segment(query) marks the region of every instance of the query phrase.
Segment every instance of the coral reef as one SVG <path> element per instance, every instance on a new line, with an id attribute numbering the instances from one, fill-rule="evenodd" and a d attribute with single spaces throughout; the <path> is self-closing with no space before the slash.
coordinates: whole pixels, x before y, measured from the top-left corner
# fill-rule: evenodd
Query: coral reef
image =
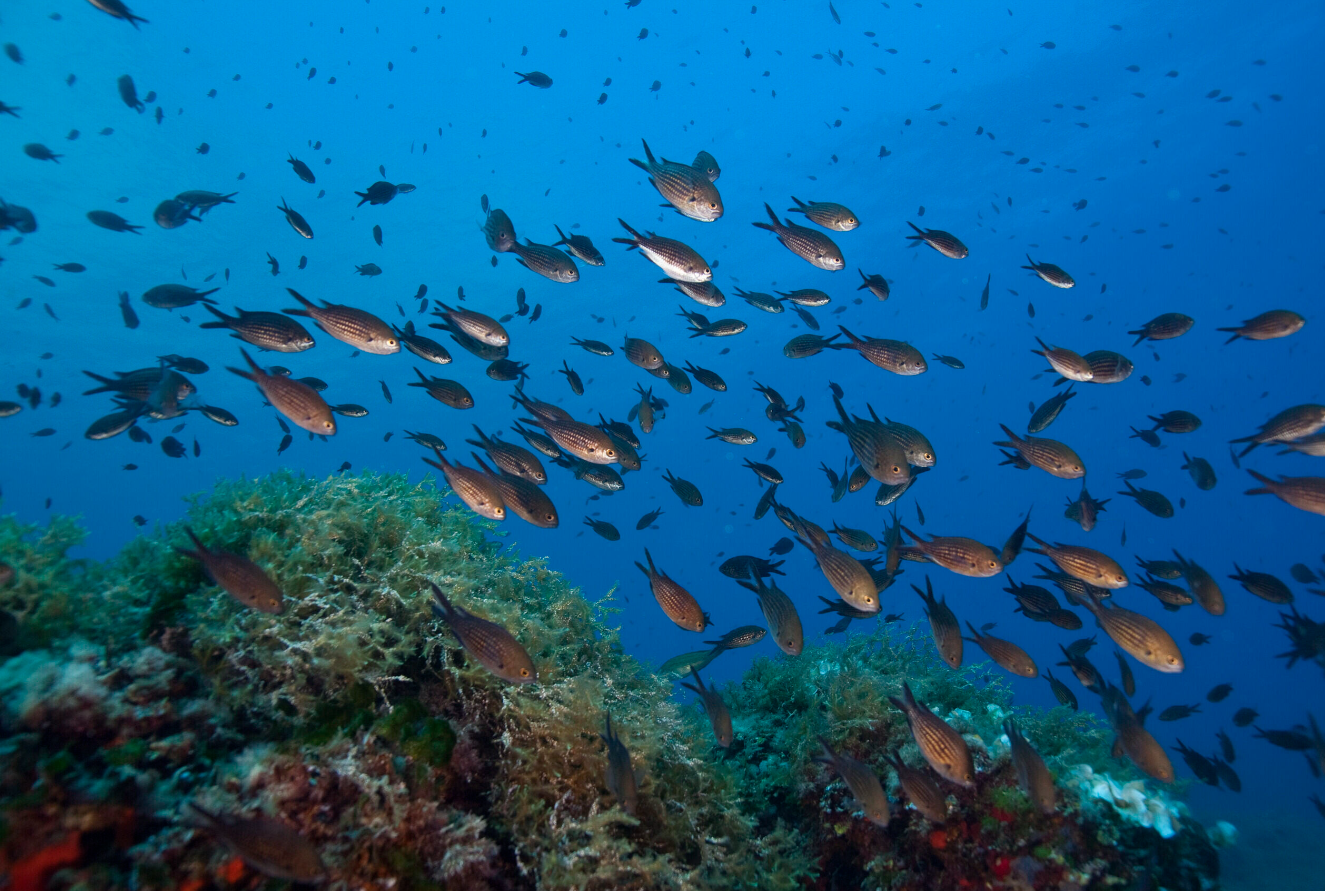
<path id="1" fill-rule="evenodd" d="M 737 739 L 720 751 L 701 712 L 676 703 L 672 677 L 649 672 L 621 650 L 612 591 L 593 604 L 542 562 L 503 549 L 495 526 L 447 506 L 432 483 L 375 473 L 315 480 L 282 473 L 224 483 L 190 503 L 186 518 L 98 565 L 66 556 L 81 534 L 71 520 L 36 529 L 0 517 L 0 556 L 17 571 L 0 602 L 17 620 L 9 658 L 0 664 L 0 867 L 36 887 L 210 888 L 236 886 L 254 873 L 189 816 L 187 801 L 219 814 L 265 815 L 283 821 L 318 846 L 333 888 L 472 889 L 648 889 L 953 888 L 1020 879 L 1027 888 L 1162 875 L 1168 887 L 1194 888 L 1218 870 L 1203 830 L 1179 820 L 1170 840 L 1068 782 L 1074 771 L 1155 798 L 1128 768 L 1109 759 L 1110 734 L 1087 714 L 1013 709 L 1008 688 L 983 665 L 954 672 L 938 660 L 921 630 L 865 633 L 791 657 L 759 659 L 743 679 L 719 691 L 732 711 Z M 921 763 L 901 713 L 884 704 L 905 682 L 967 738 L 980 772 L 974 790 L 949 788 L 949 818 L 937 828 L 903 805 L 884 829 L 854 816 L 854 799 L 835 775 L 814 761 L 818 735 L 871 766 L 902 800 L 883 756 L 897 750 L 912 765 Z M 509 629 L 535 660 L 538 685 L 507 685 L 468 657 L 432 613 L 430 580 L 458 604 Z M 286 608 L 279 616 L 252 611 L 207 582 L 196 560 L 177 552 L 187 522 L 206 545 L 249 556 L 283 587 Z M 1011 713 L 1059 778 L 1060 808 L 1043 815 L 1019 792 L 1000 724 Z M 599 734 L 608 711 L 637 771 L 641 790 L 634 815 L 625 814 L 605 788 L 606 753 Z"/>

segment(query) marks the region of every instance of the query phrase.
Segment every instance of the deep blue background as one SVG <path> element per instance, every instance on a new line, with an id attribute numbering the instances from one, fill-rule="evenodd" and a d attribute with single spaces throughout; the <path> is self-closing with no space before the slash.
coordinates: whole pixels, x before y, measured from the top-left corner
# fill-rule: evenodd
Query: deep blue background
<path id="1" fill-rule="evenodd" d="M 479 404 L 469 413 L 446 409 L 411 387 L 413 356 L 359 356 L 322 333 L 312 353 L 261 357 L 330 381 L 329 400 L 371 407 L 326 444 L 300 438 L 278 458 L 279 429 L 252 386 L 222 370 L 240 358 L 226 332 L 198 330 L 200 307 L 167 313 L 137 301 L 149 286 L 230 271 L 220 305 L 272 310 L 292 305 L 283 288 L 396 316 L 422 282 L 445 301 L 463 284 L 471 307 L 503 315 L 522 286 L 544 317 L 511 321 L 512 357 L 533 363 L 529 392 L 589 419 L 626 416 L 638 381 L 671 402 L 624 494 L 587 502 L 596 491 L 555 469 L 549 489 L 563 520 L 553 532 L 509 520 L 504 528 L 527 556 L 544 555 L 595 598 L 620 583 L 628 648 L 653 663 L 700 645 L 661 616 L 633 562 L 645 548 L 712 613 L 717 631 L 761 620 L 752 597 L 715 571 L 722 555 L 765 552 L 785 531 L 775 519 L 750 520 L 761 489 L 740 459 L 769 460 L 788 477 L 781 499 L 815 521 L 883 530 L 873 485 L 834 506 L 818 462 L 841 469 L 847 444 L 822 424 L 833 415 L 826 382 L 842 383 L 854 412 L 866 405 L 927 432 L 939 462 L 898 505 L 909 526 L 923 506 L 929 531 L 1000 543 L 1033 504 L 1035 534 L 1110 551 L 1126 565 L 1178 549 L 1222 578 L 1239 565 L 1280 575 L 1299 560 L 1321 569 L 1325 520 L 1243 492 L 1252 480 L 1230 464 L 1227 444 L 1289 405 L 1325 401 L 1320 310 L 1322 19 L 1319 3 L 1130 4 L 1105 13 L 1083 4 L 837 3 L 839 26 L 822 3 L 721 4 L 648 0 L 634 10 L 611 4 L 409 4 L 175 4 L 142 2 L 140 32 L 79 2 L 11 5 L 0 29 L 27 60 L 0 60 L 0 97 L 23 116 L 0 119 L 0 197 L 35 210 L 41 229 L 4 250 L 0 278 L 0 395 L 27 381 L 66 401 L 0 422 L 0 473 L 5 509 L 33 521 L 50 511 L 81 514 L 92 533 L 85 554 L 104 558 L 135 534 L 132 515 L 168 522 L 217 477 L 263 473 L 283 464 L 320 476 L 338 468 L 426 471 L 403 428 L 439 433 L 458 459 L 471 423 L 502 431 L 512 418 L 507 392 L 459 348 L 454 365 L 424 371 L 464 381 Z M 1234 733 L 1243 794 L 1196 789 L 1191 797 L 1205 820 L 1282 807 L 1311 822 L 1303 762 L 1231 728 L 1232 711 L 1251 704 L 1267 727 L 1289 727 L 1322 702 L 1322 677 L 1313 665 L 1284 671 L 1275 609 L 1227 581 L 1228 614 L 1164 613 L 1137 587 L 1117 599 L 1161 620 L 1185 646 L 1187 672 L 1168 677 L 1137 667 L 1138 701 L 1197 703 L 1216 682 L 1233 682 L 1234 695 L 1181 724 L 1151 724 L 1158 737 L 1211 751 L 1220 726 Z M 1137 363 L 1133 378 L 1117 386 L 1086 385 L 1048 434 L 1072 444 L 1088 464 L 1091 494 L 1114 498 L 1090 535 L 1061 515 L 1077 484 L 998 466 L 999 422 L 1023 430 L 1029 406 L 1052 394 L 1033 335 L 1080 350 L 1118 349 Z M 232 430 L 191 415 L 181 439 L 202 444 L 202 459 L 169 460 L 154 446 L 84 440 L 82 429 L 110 408 L 79 372 L 139 368 L 170 351 L 205 358 L 214 370 L 196 379 L 203 399 L 240 415 Z M 834 299 L 816 318 L 961 358 L 968 367 L 900 379 L 843 352 L 790 362 L 780 346 L 804 328 L 793 313 L 770 317 L 734 300 L 735 285 L 754 290 L 824 287 Z M 691 243 L 713 264 L 731 315 L 751 324 L 739 338 L 688 340 L 677 310 L 699 307 L 661 284 L 657 268 L 611 244 L 617 218 Z M 504 256 L 495 270 L 478 229 L 480 193 L 510 214 L 519 234 L 546 243 L 575 223 L 608 257 L 573 285 L 551 284 Z M 835 276 L 808 266 L 749 224 L 794 196 L 848 203 L 864 225 L 837 238 L 848 268 Z M 645 137 L 657 155 L 687 161 L 704 148 L 720 161 L 726 217 L 708 226 L 663 210 L 632 158 Z M 1020 642 L 1047 668 L 1070 635 L 1012 614 L 1002 580 L 969 580 L 935 569 L 930 575 L 960 617 Z M 568 348 L 572 334 L 619 343 L 625 333 L 651 339 L 676 366 L 687 360 L 723 373 L 730 392 L 682 395 L 625 362 Z M 151 224 L 154 204 L 185 189 L 239 190 L 236 202 L 174 232 Z M 1308 326 L 1288 341 L 1225 344 L 1215 329 L 1281 306 L 1305 314 Z M 806 399 L 807 448 L 796 452 L 764 417 L 752 379 Z M 1206 425 L 1155 450 L 1127 436 L 1148 414 L 1179 408 L 1195 411 Z M 1117 494 L 1116 473 L 1137 466 L 1150 473 L 1140 484 L 1188 501 L 1173 520 L 1159 520 Z M 831 593 L 804 549 L 795 550 L 784 585 L 817 635 L 816 595 Z M 1198 326 L 1180 341 L 1134 347 L 1126 331 L 1167 310 L 1190 313 Z M 906 245 L 907 221 L 957 232 L 972 252 L 960 263 Z M 883 605 L 918 622 L 924 568 L 912 564 Z M 379 163 L 390 180 L 419 186 L 385 207 L 356 207 L 352 192 L 377 180 Z M 1317 460 L 1261 448 L 1245 464 L 1268 473 L 1321 474 Z M 162 125 L 122 105 L 114 82 L 125 72 L 166 111 Z M 1079 286 L 1059 292 L 1019 269 L 1027 252 L 1072 271 Z M 749 449 L 703 440 L 704 424 L 750 426 L 761 439 Z M 1180 467 L 1182 450 L 1211 459 L 1221 481 L 1200 493 Z M 665 468 L 700 485 L 706 506 L 687 510 L 659 478 Z M 85 220 L 90 209 L 110 209 L 145 227 L 141 235 L 108 233 Z M 770 642 L 719 660 L 709 672 L 720 681 L 774 648 Z M 887 304 L 855 291 L 858 267 L 894 280 Z M 301 240 L 274 209 L 282 197 L 309 219 L 318 237 Z M 616 523 L 624 538 L 608 544 L 579 524 L 586 511 Z M 1052 704 L 1045 681 L 1012 680 L 1020 703 Z M 515 70 L 544 70 L 556 80 L 550 91 L 516 85 Z M 577 398 L 554 370 L 565 356 L 588 384 Z M 116 291 L 131 292 L 143 326 L 123 328 Z M 283 161 L 291 151 L 314 168 L 317 185 L 302 184 Z M 57 166 L 22 154 L 29 141 L 65 154 Z M 1304 610 L 1319 617 L 1325 605 L 1292 582 Z M 657 528 L 636 533 L 635 520 L 661 505 Z M 1034 557 L 1024 554 L 1012 576 L 1028 582 Z M 977 312 L 986 274 L 993 274 L 989 310 Z M 90 267 L 77 277 L 50 268 L 72 260 Z M 1215 637 L 1204 649 L 1184 644 L 1194 630 Z M 366 261 L 386 270 L 371 280 L 353 274 Z M 1114 657 L 1101 646 L 1096 662 L 1112 676 Z"/>

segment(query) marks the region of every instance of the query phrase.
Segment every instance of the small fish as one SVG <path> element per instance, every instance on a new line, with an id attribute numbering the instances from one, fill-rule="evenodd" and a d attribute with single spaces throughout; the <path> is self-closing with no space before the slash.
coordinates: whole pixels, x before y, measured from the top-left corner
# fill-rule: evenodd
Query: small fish
<path id="1" fill-rule="evenodd" d="M 254 870 L 268 877 L 298 883 L 317 884 L 325 878 L 327 871 L 318 851 L 309 841 L 285 823 L 265 816 L 247 818 L 210 812 L 189 801 L 188 806 L 203 822 L 204 827 Z M 136 18 L 117 0 L 98 0 L 94 5 L 118 17 Z M 111 11 L 118 8 L 122 14 Z"/>
<path id="2" fill-rule="evenodd" d="M 1038 264 L 1027 255 L 1027 260 L 1030 265 L 1021 267 L 1035 273 L 1040 279 L 1053 286 L 1059 288 L 1067 289 L 1075 286 L 1075 281 L 1072 276 L 1060 267 L 1050 263 L 1044 263 Z"/>
<path id="3" fill-rule="evenodd" d="M 188 526 L 184 529 L 193 544 L 193 549 L 175 548 L 177 552 L 196 559 L 213 582 L 245 606 L 263 613 L 280 614 L 283 610 L 283 593 L 277 584 L 258 566 L 245 556 L 221 550 L 209 550 Z"/>
<path id="4" fill-rule="evenodd" d="M 1233 690 L 1232 684 L 1223 683 L 1215 686 L 1206 694 L 1207 701 L 1214 703 L 1220 702 L 1227 698 Z M 1233 760 L 1231 757 L 1227 760 Z"/>
<path id="5" fill-rule="evenodd" d="M 975 773 L 970 751 L 961 735 L 942 719 L 916 701 L 908 683 L 903 682 L 903 698 L 889 696 L 890 702 L 904 713 L 913 736 L 922 755 L 934 770 L 942 777 L 965 788 L 974 788 Z"/>
<path id="6" fill-rule="evenodd" d="M 1158 720 L 1169 722 L 1183 719 L 1200 712 L 1199 704 L 1197 705 L 1179 705 L 1171 706 L 1163 710 L 1158 716 Z"/>
<path id="7" fill-rule="evenodd" d="M 608 541 L 616 541 L 620 540 L 620 534 L 614 525 L 608 522 L 594 519 L 586 516 L 583 523 L 588 526 L 597 534 Z"/>
<path id="8" fill-rule="evenodd" d="M 1240 727 L 1245 727 L 1250 725 L 1259 717 L 1259 713 L 1249 707 L 1242 707 L 1234 715 L 1232 719 L 1235 726 Z"/>
<path id="9" fill-rule="evenodd" d="M 641 531 L 650 527 L 658 518 L 663 512 L 662 508 L 658 508 L 645 514 L 637 522 L 636 527 L 637 531 Z"/>
<path id="10" fill-rule="evenodd" d="M 729 748 L 733 740 L 733 730 L 730 712 L 718 693 L 704 685 L 696 669 L 692 667 L 690 674 L 695 683 L 691 684 L 682 681 L 682 686 L 698 694 L 709 718 L 716 741 L 721 748 Z"/>
<path id="11" fill-rule="evenodd" d="M 847 755 L 835 751 L 827 740 L 821 736 L 819 740 L 823 753 L 814 760 L 832 767 L 841 777 L 863 811 L 866 818 L 877 826 L 886 827 L 890 819 L 889 807 L 886 794 L 876 772 L 868 765 Z"/>
<path id="12" fill-rule="evenodd" d="M 447 624 L 467 653 L 491 673 L 508 682 L 522 684 L 538 682 L 537 671 L 527 651 L 512 634 L 500 625 L 477 616 L 458 606 L 452 604 L 435 583 L 429 582 L 434 595 L 433 613 Z"/>
<path id="13" fill-rule="evenodd" d="M 607 745 L 607 763 L 606 784 L 622 810 L 628 814 L 635 815 L 638 802 L 638 785 L 629 750 L 613 730 L 610 712 L 605 717 L 605 732 L 599 735 Z"/>

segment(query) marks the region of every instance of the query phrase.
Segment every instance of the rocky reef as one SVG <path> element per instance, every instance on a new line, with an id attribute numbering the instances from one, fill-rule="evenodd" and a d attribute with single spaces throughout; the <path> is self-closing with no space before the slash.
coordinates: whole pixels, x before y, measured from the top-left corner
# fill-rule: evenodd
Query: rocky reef
<path id="1" fill-rule="evenodd" d="M 325 887 L 425 889 L 950 889 L 981 887 L 1055 888 L 1124 886 L 1145 876 L 1175 890 L 1215 887 L 1218 861 L 1204 830 L 1164 798 L 1166 835 L 1126 815 L 1160 794 L 1110 756 L 1107 730 L 1086 714 L 1013 708 L 1010 693 L 986 664 L 953 672 L 936 659 L 921 632 L 876 630 L 790 657 L 760 658 L 739 682 L 719 689 L 733 714 L 736 740 L 728 750 L 715 747 L 708 721 L 662 676 L 622 652 L 612 591 L 591 602 L 554 571 L 505 547 L 499 529 L 447 504 L 433 482 L 372 473 L 315 479 L 280 473 L 254 480 L 225 481 L 190 502 L 185 520 L 138 539 L 104 564 L 69 558 L 84 533 L 68 518 L 38 528 L 0 516 L 0 559 L 14 570 L 0 592 L 0 868 L 15 889 L 187 889 L 276 887 L 202 825 L 187 802 L 213 813 L 273 817 L 314 845 L 326 867 Z M 902 801 L 883 756 L 921 764 L 901 713 L 886 704 L 904 682 L 968 739 L 979 773 L 975 789 L 948 787 L 947 820 L 934 826 Z M 513 631 L 539 667 L 538 685 L 506 685 L 469 658 L 430 610 L 430 580 L 458 604 Z M 278 616 L 251 610 L 207 581 L 197 561 L 180 553 L 186 524 L 209 546 L 247 555 L 281 585 L 286 605 Z M 840 779 L 814 760 L 820 735 L 879 772 L 895 804 L 886 829 L 864 821 Z M 1045 815 L 1019 791 L 1000 724 L 1010 714 L 1058 776 L 1058 809 Z M 627 814 L 608 791 L 604 717 L 609 711 L 641 783 L 635 814 Z M 1120 795 L 1100 795 L 1100 778 L 1107 770 Z"/>

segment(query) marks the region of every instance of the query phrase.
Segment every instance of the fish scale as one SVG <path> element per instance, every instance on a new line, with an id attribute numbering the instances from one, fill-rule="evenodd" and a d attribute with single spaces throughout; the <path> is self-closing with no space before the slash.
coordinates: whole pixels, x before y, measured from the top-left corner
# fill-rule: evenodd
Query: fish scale
<path id="1" fill-rule="evenodd" d="M 963 640 L 958 622 L 953 612 L 946 604 L 946 600 L 939 600 L 934 597 L 931 582 L 927 575 L 925 592 L 913 584 L 912 588 L 924 599 L 926 615 L 930 622 L 932 636 L 940 656 L 950 667 L 955 669 L 961 666 L 963 658 Z"/>
<path id="2" fill-rule="evenodd" d="M 287 316 L 279 313 L 260 311 L 247 311 L 236 307 L 237 316 L 228 316 L 209 304 L 202 305 L 216 317 L 218 321 L 200 323 L 200 328 L 229 328 L 237 338 L 263 349 L 279 352 L 299 352 L 314 347 L 314 340 L 300 324 Z"/>
<path id="3" fill-rule="evenodd" d="M 1008 441 L 995 441 L 995 445 L 1013 448 L 1030 464 L 1058 478 L 1065 479 L 1079 479 L 1085 476 L 1086 472 L 1084 463 L 1073 449 L 1058 441 L 1030 436 L 1022 438 L 1004 425 L 1000 424 L 1001 428 L 1008 437 Z"/>
<path id="4" fill-rule="evenodd" d="M 960 239 L 945 230 L 929 229 L 923 230 L 908 221 L 908 225 L 918 234 L 905 237 L 909 240 L 921 241 L 948 258 L 957 259 L 966 258 L 969 254 L 969 249 Z"/>
<path id="5" fill-rule="evenodd" d="M 304 383 L 287 377 L 269 374 L 259 367 L 247 353 L 241 349 L 241 354 L 249 366 L 249 371 L 228 367 L 231 372 L 254 382 L 267 400 L 275 409 L 302 429 L 321 435 L 334 435 L 337 431 L 337 426 L 331 415 L 330 407 L 317 392 Z"/>
<path id="6" fill-rule="evenodd" d="M 701 222 L 712 222 L 721 217 L 724 211 L 720 195 L 707 173 L 692 166 L 663 159 L 659 161 L 654 157 L 646 142 L 642 140 L 648 162 L 642 162 L 632 157 L 629 161 L 649 173 L 651 183 L 666 200 L 682 215 Z"/>
<path id="7" fill-rule="evenodd" d="M 652 231 L 642 235 L 618 217 L 618 222 L 632 237 L 628 239 L 614 238 L 614 242 L 629 245 L 628 250 L 635 249 L 661 269 L 671 278 L 692 283 L 711 282 L 713 271 L 696 251 L 680 241 L 655 235 Z"/>
<path id="8" fill-rule="evenodd" d="M 430 582 L 434 597 L 432 607 L 434 614 L 446 622 L 467 653 L 495 675 L 511 683 L 535 683 L 538 679 L 537 671 L 528 653 L 510 632 L 497 623 L 481 618 L 450 602 L 436 584 Z"/>
<path id="9" fill-rule="evenodd" d="M 1038 677 L 1038 668 L 1033 660 L 1025 650 L 1009 641 L 989 635 L 983 635 L 968 622 L 972 637 L 967 639 L 976 643 L 998 665 L 1008 671 L 1021 677 L 1032 678 Z"/>
<path id="10" fill-rule="evenodd" d="M 900 530 L 916 542 L 916 547 L 931 560 L 944 568 L 964 576 L 982 578 L 998 575 L 1003 569 L 1002 563 L 992 549 L 982 543 L 966 537 L 954 536 L 943 537 L 933 536 L 930 541 L 924 541 L 915 533 L 903 526 Z"/>
<path id="11" fill-rule="evenodd" d="M 442 471 L 448 483 L 457 496 L 474 512 L 488 519 L 500 521 L 505 519 L 505 508 L 504 501 L 499 490 L 489 476 L 479 471 L 449 461 L 438 451 L 434 451 L 438 460 L 422 459 L 428 464 Z"/>

